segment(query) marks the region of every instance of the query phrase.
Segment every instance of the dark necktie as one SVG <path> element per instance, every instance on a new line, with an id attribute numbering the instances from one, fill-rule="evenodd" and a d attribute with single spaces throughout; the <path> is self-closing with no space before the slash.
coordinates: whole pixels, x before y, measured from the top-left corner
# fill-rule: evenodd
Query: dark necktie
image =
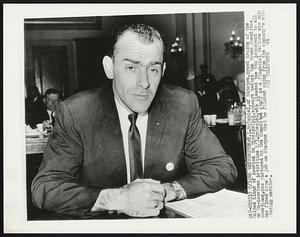
<path id="1" fill-rule="evenodd" d="M 55 121 L 54 112 L 51 112 L 51 113 L 52 126 L 54 126 Z"/>
<path id="2" fill-rule="evenodd" d="M 141 147 L 141 141 L 139 132 L 137 126 L 136 128 L 137 113 L 132 114 L 128 115 L 128 118 L 131 124 L 129 128 L 128 135 L 129 154 L 130 168 L 130 181 L 133 181 L 138 178 L 143 178 L 142 156 Z"/>

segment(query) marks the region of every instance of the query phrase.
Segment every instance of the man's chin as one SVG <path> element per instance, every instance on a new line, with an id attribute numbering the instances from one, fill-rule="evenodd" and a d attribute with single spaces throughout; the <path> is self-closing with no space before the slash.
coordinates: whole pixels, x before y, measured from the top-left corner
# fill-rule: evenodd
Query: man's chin
<path id="1" fill-rule="evenodd" d="M 139 113 L 144 113 L 148 111 L 149 105 L 145 106 L 134 106 L 130 109 L 134 112 Z"/>

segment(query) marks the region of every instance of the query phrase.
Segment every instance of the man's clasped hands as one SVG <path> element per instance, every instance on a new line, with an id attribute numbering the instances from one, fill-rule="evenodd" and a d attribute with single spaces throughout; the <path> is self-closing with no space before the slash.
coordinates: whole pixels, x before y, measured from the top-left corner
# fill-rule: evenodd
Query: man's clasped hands
<path id="1" fill-rule="evenodd" d="M 168 183 L 162 185 L 159 181 L 151 179 L 137 179 L 132 182 L 119 188 L 113 189 L 105 189 L 101 191 L 92 211 L 107 210 L 117 211 L 121 213 L 124 213 L 130 216 L 141 217 L 152 216 L 156 216 L 160 214 L 160 210 L 164 208 L 164 203 L 174 199 L 175 195 L 168 186 Z"/>

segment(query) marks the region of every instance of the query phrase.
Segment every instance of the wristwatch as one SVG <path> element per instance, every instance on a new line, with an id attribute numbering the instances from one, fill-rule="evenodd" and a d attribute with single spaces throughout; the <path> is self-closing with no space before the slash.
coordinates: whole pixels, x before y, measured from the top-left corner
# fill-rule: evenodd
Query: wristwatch
<path id="1" fill-rule="evenodd" d="M 175 193 L 175 200 L 179 200 L 184 199 L 186 198 L 186 194 L 184 190 L 178 182 L 175 181 L 170 184 L 174 187 L 173 188 Z"/>

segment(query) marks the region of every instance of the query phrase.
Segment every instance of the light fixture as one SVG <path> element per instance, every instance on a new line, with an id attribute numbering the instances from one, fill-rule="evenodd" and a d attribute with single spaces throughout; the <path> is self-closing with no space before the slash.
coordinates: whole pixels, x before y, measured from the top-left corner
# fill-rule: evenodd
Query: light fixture
<path id="1" fill-rule="evenodd" d="M 172 46 L 170 50 L 172 56 L 173 55 L 178 55 L 182 53 L 183 53 L 183 46 L 182 41 L 179 36 L 176 36 L 175 40 L 172 44 Z"/>
<path id="2" fill-rule="evenodd" d="M 224 43 L 225 49 L 225 55 L 229 55 L 230 57 L 234 59 L 243 60 L 243 56 L 244 50 L 243 43 L 240 36 L 236 34 L 236 30 L 237 26 L 244 22 L 240 22 L 234 26 L 230 36 L 229 39 L 229 41 Z"/>

